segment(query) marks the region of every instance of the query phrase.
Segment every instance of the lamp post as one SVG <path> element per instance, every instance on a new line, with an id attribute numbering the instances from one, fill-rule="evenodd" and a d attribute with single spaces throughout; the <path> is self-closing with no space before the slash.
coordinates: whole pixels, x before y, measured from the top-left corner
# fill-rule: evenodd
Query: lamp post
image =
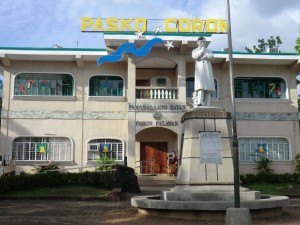
<path id="1" fill-rule="evenodd" d="M 231 92 L 232 114 L 232 129 L 233 151 L 233 158 L 234 180 L 234 202 L 235 208 L 240 208 L 240 200 L 239 169 L 239 161 L 238 142 L 237 137 L 236 116 L 235 98 L 234 89 L 233 68 L 232 46 L 231 28 L 230 11 L 230 5 L 229 0 L 226 0 L 227 21 L 228 25 L 228 50 L 229 64 L 230 86 Z"/>

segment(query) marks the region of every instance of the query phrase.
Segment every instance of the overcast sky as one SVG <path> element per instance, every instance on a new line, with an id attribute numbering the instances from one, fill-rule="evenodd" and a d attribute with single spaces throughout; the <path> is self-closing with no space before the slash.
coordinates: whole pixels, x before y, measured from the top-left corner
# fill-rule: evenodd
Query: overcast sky
<path id="1" fill-rule="evenodd" d="M 122 18 L 139 18 L 156 19 L 175 18 L 226 19 L 225 12 L 225 0 L 0 0 L 0 47 L 50 47 L 56 44 L 68 48 L 76 48 L 78 43 L 78 47 L 83 48 L 103 48 L 104 44 L 101 33 L 81 33 L 81 18 L 85 16 L 107 18 L 111 17 Z M 294 48 L 296 38 L 300 36 L 299 32 L 300 18 L 300 0 L 230 0 L 231 8 L 232 31 L 233 39 L 233 47 L 235 51 L 244 51 L 246 46 L 251 47 L 261 38 L 267 39 L 271 36 L 280 36 L 283 43 L 280 48 L 282 52 L 295 52 Z M 212 36 L 211 50 L 221 50 L 227 46 L 227 36 L 221 34 Z"/>

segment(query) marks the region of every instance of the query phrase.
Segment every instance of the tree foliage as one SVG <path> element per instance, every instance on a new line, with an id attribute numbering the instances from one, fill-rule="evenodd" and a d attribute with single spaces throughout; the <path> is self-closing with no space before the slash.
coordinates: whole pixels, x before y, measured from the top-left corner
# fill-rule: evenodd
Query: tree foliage
<path id="1" fill-rule="evenodd" d="M 300 56 L 300 38 L 299 36 L 296 40 L 296 44 L 295 49 L 298 53 Z"/>
<path id="2" fill-rule="evenodd" d="M 247 47 L 245 48 L 247 52 L 254 53 L 259 53 L 266 52 L 267 48 L 279 48 L 279 46 L 284 42 L 282 42 L 280 37 L 278 36 L 275 37 L 271 36 L 270 37 L 266 42 L 262 37 L 262 39 L 258 39 L 258 45 L 253 45 L 253 49 L 251 49 Z"/>

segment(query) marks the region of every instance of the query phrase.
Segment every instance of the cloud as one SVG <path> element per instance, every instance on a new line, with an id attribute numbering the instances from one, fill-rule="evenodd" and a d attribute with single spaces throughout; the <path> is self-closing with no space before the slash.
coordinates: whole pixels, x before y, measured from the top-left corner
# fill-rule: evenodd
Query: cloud
<path id="1" fill-rule="evenodd" d="M 288 0 L 284 1 L 274 0 L 261 1 L 259 0 L 231 0 L 231 6 L 230 4 L 233 47 L 236 51 L 245 51 L 245 46 L 252 48 L 253 45 L 257 45 L 257 40 L 263 38 L 266 40 L 272 36 L 280 36 L 283 43 L 280 47 L 280 50 L 284 52 L 294 52 L 294 47 L 297 36 L 299 36 L 298 27 L 300 22 L 299 18 L 300 14 L 300 1 Z M 219 35 L 215 41 L 216 42 L 211 45 L 214 50 L 218 50 L 223 47 L 220 44 L 227 46 L 227 41 L 226 37 L 221 37 Z M 220 7 L 213 10 L 213 13 L 221 15 Z M 213 6 L 212 2 L 205 7 L 212 8 Z M 218 3 L 225 2 L 220 0 Z M 226 41 L 221 41 L 225 39 Z M 281 3 L 285 2 L 285 4 Z"/>
<path id="2" fill-rule="evenodd" d="M 104 47 L 104 43 L 102 39 L 102 34 L 96 33 L 81 33 L 81 17 L 85 16 L 106 18 L 110 17 L 123 18 L 136 18 L 141 17 L 149 19 L 164 19 L 169 17 L 178 18 L 199 18 L 203 19 L 214 18 L 226 18 L 225 11 L 225 0 L 190 0 L 186 1 L 170 0 L 100 0 L 45 0 L 41 1 L 31 0 L 0 0 L 0 46 L 41 47 L 50 47 L 54 44 L 58 44 L 64 47 L 77 47 L 77 42 L 79 42 L 79 47 L 94 48 Z M 252 47 L 253 44 L 257 44 L 257 40 L 261 38 L 268 39 L 271 35 L 276 36 L 280 36 L 283 42 L 280 50 L 285 51 L 294 52 L 295 39 L 299 36 L 300 10 L 300 0 L 231 0 L 231 16 L 232 22 L 233 44 L 235 50 L 244 51 L 245 46 Z M 226 35 L 214 35 L 212 39 L 211 50 L 220 50 L 227 46 L 227 39 Z"/>

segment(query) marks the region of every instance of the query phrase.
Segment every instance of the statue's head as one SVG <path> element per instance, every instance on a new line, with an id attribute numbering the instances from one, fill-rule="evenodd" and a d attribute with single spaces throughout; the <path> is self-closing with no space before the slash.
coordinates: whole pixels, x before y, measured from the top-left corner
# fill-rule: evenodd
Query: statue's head
<path id="1" fill-rule="evenodd" d="M 206 47 L 205 46 L 206 39 L 204 37 L 200 36 L 197 41 L 198 45 L 202 47 Z"/>

